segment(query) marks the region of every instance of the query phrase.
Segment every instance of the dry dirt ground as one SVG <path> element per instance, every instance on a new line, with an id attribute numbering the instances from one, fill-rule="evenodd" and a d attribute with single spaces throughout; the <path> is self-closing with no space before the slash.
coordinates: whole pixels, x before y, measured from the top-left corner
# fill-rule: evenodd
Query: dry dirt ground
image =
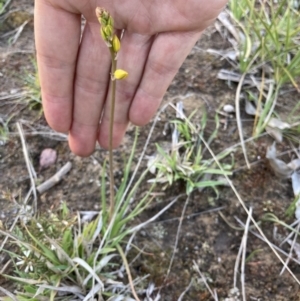
<path id="1" fill-rule="evenodd" d="M 66 201 L 71 210 L 98 210 L 100 202 L 99 178 L 103 162 L 107 155 L 106 151 L 97 148 L 92 157 L 82 159 L 71 153 L 63 136 L 53 134 L 37 133 L 37 131 L 48 131 L 44 118 L 17 99 L 16 95 L 22 92 L 24 87 L 23 76 L 33 71 L 32 60 L 34 56 L 33 21 L 33 2 L 28 0 L 12 0 L 8 12 L 0 17 L 0 120 L 4 123 L 8 121 L 9 136 L 7 140 L 0 138 L 0 219 L 5 226 L 12 219 L 16 210 L 12 199 L 23 199 L 31 186 L 15 122 L 21 120 L 24 129 L 27 146 L 40 182 L 50 177 L 68 161 L 72 161 L 72 169 L 62 182 L 39 197 L 38 201 L 39 211 L 57 207 L 62 201 Z M 190 301 L 203 300 L 212 300 L 199 275 L 193 268 L 193 260 L 197 263 L 207 280 L 210 287 L 216 291 L 220 300 L 224 300 L 233 286 L 234 266 L 243 235 L 235 218 L 237 217 L 245 223 L 247 216 L 230 187 L 222 187 L 219 200 L 210 189 L 195 192 L 191 195 L 182 224 L 174 261 L 170 275 L 166 281 L 165 278 L 173 251 L 181 214 L 187 197 L 182 197 L 170 210 L 136 236 L 135 244 L 152 255 L 143 255 L 131 265 L 134 276 L 149 273 L 156 286 L 161 287 L 162 301 L 176 301 L 189 284 L 192 278 L 197 279 L 182 300 Z M 231 67 L 226 61 L 207 53 L 206 48 L 225 49 L 229 46 L 212 27 L 206 32 L 188 57 L 174 80 L 163 102 L 171 101 L 175 104 L 182 98 L 187 115 L 197 108 L 196 116 L 201 116 L 201 108 L 205 107 L 209 115 L 208 132 L 213 131 L 214 125 L 213 119 L 217 109 L 226 104 L 234 104 L 235 87 L 216 79 L 219 69 Z M 250 162 L 256 162 L 249 171 L 244 167 L 245 161 L 239 147 L 234 154 L 235 164 L 232 180 L 247 207 L 252 207 L 254 217 L 258 222 L 266 212 L 272 212 L 290 224 L 294 218 L 287 219 L 284 214 L 293 199 L 291 184 L 288 180 L 280 180 L 276 178 L 265 160 L 266 147 L 272 143 L 272 138 L 264 136 L 246 145 Z M 280 277 L 282 266 L 267 244 L 249 233 L 247 249 L 247 257 L 251 254 L 245 268 L 245 277 L 247 300 L 276 300 L 285 301 L 300 300 L 298 283 L 285 271 Z M 179 184 L 164 191 L 158 186 L 155 191 L 159 195 L 149 210 L 143 213 L 139 221 L 147 220 L 180 193 L 184 192 L 184 186 Z M 235 119 L 229 119 L 226 129 L 220 128 L 218 135 L 213 144 L 213 151 L 217 152 L 239 142 Z M 174 110 L 167 108 L 162 114 L 151 140 L 150 146 L 147 151 L 149 155 L 155 151 L 155 144 L 170 140 L 170 133 L 164 134 L 165 124 L 175 116 Z M 121 178 L 120 169 L 133 141 L 134 129 L 130 128 L 121 147 L 115 153 L 117 163 L 116 176 Z M 39 171 L 39 157 L 42 150 L 49 147 L 55 149 L 58 153 L 56 164 L 45 170 Z M 287 235 L 287 231 L 279 225 L 263 222 L 260 227 L 273 244 L 280 244 L 273 233 L 275 228 L 282 235 Z M 294 105 L 297 97 L 294 91 L 280 99 L 280 109 L 284 115 Z M 140 130 L 137 154 L 137 159 L 149 132 L 150 124 Z M 242 112 L 245 137 L 251 137 L 251 117 Z M 292 261 L 288 266 L 300 280 L 300 267 Z M 0 286 L 11 287 L 10 283 L 0 276 Z M 289 143 L 284 143 L 279 146 L 280 151 L 289 151 Z M 15 41 L 16 29 L 23 24 L 24 28 Z M 148 188 L 147 184 L 142 184 L 140 195 Z M 288 252 L 288 245 L 284 245 L 283 249 Z"/>

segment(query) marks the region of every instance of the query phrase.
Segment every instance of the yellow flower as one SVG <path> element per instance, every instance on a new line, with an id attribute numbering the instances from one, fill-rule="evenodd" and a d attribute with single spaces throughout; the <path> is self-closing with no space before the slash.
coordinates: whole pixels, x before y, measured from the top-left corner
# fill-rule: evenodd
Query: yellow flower
<path id="1" fill-rule="evenodd" d="M 117 69 L 114 73 L 114 79 L 118 79 L 119 80 L 124 79 L 128 76 L 128 72 L 125 72 L 127 71 L 121 69 Z"/>
<path id="2" fill-rule="evenodd" d="M 114 34 L 112 44 L 114 52 L 117 53 L 119 51 L 121 46 L 119 38 L 115 35 Z"/>

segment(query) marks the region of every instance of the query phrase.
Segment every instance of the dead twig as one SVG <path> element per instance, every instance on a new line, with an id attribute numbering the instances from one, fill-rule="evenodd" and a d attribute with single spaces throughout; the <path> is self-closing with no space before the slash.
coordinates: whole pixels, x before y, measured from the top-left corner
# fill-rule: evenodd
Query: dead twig
<path id="1" fill-rule="evenodd" d="M 33 166 L 30 159 L 26 143 L 23 131 L 22 125 L 18 122 L 17 123 L 17 127 L 20 137 L 22 145 L 23 155 L 24 153 L 24 159 L 25 159 L 28 172 L 30 178 L 33 196 L 34 213 L 35 212 L 37 212 L 37 196 L 36 192 L 35 179 L 37 179 L 37 176 Z"/>
<path id="2" fill-rule="evenodd" d="M 193 262 L 194 266 L 193 266 L 195 271 L 198 273 L 202 280 L 205 286 L 210 293 L 214 300 L 216 301 L 218 300 L 218 296 L 216 295 L 214 291 L 212 291 L 212 290 L 208 284 L 205 276 L 200 270 L 199 266 L 194 259 Z"/>
<path id="3" fill-rule="evenodd" d="M 243 301 L 244 301 L 248 300 L 246 299 L 245 282 L 245 267 L 246 257 L 247 241 L 250 223 L 252 216 L 252 207 L 250 207 L 248 217 L 246 223 L 245 229 L 242 241 L 242 246 L 243 250 L 242 252 L 241 271 L 241 284 Z"/>
<path id="4" fill-rule="evenodd" d="M 176 240 L 175 242 L 173 251 L 171 259 L 169 265 L 166 277 L 165 278 L 164 283 L 168 279 L 173 263 L 175 256 L 177 252 L 176 251 L 178 246 L 180 234 L 184 217 L 186 212 L 187 207 L 190 200 L 190 196 L 189 194 L 184 205 L 184 207 L 182 211 L 182 214 L 180 218 L 178 227 L 176 236 Z"/>
<path id="5" fill-rule="evenodd" d="M 185 295 L 189 290 L 192 286 L 194 281 L 192 280 L 194 279 L 192 279 L 189 284 L 187 288 L 182 292 L 177 301 L 182 301 L 184 296 L 185 296 Z"/>
<path id="6" fill-rule="evenodd" d="M 51 188 L 61 181 L 66 174 L 70 171 L 72 167 L 72 163 L 71 162 L 67 162 L 56 174 L 47 180 L 36 188 L 36 190 L 40 193 L 38 194 L 43 194 L 43 193 Z"/>

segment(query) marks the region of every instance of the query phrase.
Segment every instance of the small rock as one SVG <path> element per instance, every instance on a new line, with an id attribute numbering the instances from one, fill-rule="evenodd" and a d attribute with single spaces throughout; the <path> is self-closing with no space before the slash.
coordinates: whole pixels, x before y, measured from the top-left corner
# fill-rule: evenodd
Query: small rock
<path id="1" fill-rule="evenodd" d="M 234 113 L 235 111 L 235 110 L 234 106 L 230 105 L 231 104 L 226 104 L 225 106 L 224 104 L 223 110 L 224 112 L 229 113 Z"/>
<path id="2" fill-rule="evenodd" d="M 19 91 L 16 89 L 11 89 L 10 92 L 10 94 L 15 94 Z"/>
<path id="3" fill-rule="evenodd" d="M 45 169 L 52 165 L 56 162 L 57 157 L 57 153 L 56 150 L 49 148 L 47 148 L 43 150 L 40 156 L 40 162 L 39 160 L 40 170 Z"/>

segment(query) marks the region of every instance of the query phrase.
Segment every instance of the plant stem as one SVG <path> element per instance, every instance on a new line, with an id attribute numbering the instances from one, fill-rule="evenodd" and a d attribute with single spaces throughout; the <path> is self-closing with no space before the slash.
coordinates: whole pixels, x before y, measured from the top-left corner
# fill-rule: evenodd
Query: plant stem
<path id="1" fill-rule="evenodd" d="M 119 252 L 120 255 L 123 261 L 123 263 L 125 267 L 128 277 L 129 284 L 131 288 L 132 292 L 133 295 L 136 300 L 136 301 L 140 301 L 140 299 L 138 297 L 134 287 L 133 281 L 130 270 L 128 262 L 126 256 L 123 251 L 123 250 L 119 244 L 117 244 L 116 247 Z"/>
<path id="2" fill-rule="evenodd" d="M 109 132 L 109 159 L 110 181 L 110 205 L 109 216 L 109 220 L 111 220 L 114 212 L 114 207 L 115 203 L 114 196 L 114 185 L 113 154 L 113 132 L 114 118 L 115 104 L 116 84 L 116 80 L 112 78 L 111 83 L 111 107 L 110 111 Z M 117 63 L 113 49 L 111 47 L 109 48 L 111 55 L 111 59 L 112 63 L 111 68 L 111 75 L 112 77 L 115 71 L 116 71 Z"/>

